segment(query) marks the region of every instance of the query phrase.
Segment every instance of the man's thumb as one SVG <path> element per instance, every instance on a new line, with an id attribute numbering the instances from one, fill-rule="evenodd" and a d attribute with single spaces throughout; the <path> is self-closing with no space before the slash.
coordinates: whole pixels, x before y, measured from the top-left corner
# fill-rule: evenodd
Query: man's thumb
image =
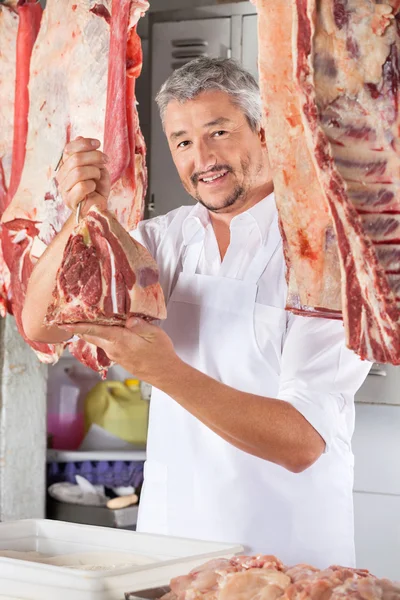
<path id="1" fill-rule="evenodd" d="M 126 323 L 126 328 L 127 328 L 137 334 L 137 335 L 145 337 L 147 333 L 148 334 L 152 333 L 154 326 L 148 322 L 143 319 L 136 317 L 129 317 Z"/>

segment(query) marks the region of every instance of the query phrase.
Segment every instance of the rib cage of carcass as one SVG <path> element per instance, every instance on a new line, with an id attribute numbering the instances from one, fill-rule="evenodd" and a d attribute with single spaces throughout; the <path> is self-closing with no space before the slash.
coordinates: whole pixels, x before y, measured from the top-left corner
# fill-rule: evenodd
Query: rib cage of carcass
<path id="1" fill-rule="evenodd" d="M 29 86 L 30 100 L 25 162 L 20 183 L 11 203 L 5 211 L 2 220 L 13 239 L 12 289 L 13 293 L 13 309 L 20 331 L 24 335 L 20 318 L 28 279 L 35 262 L 63 225 L 69 214 L 58 191 L 55 176 L 55 168 L 66 143 L 80 135 L 99 139 L 110 158 L 108 165 L 112 186 L 109 209 L 125 229 L 133 229 L 143 217 L 147 178 L 145 159 L 145 143 L 139 127 L 135 96 L 135 82 L 140 73 L 142 64 L 141 44 L 136 28 L 139 19 L 148 8 L 147 0 L 48 0 L 44 11 L 39 34 L 32 54 Z M 104 357 L 99 365 L 98 349 L 80 340 L 69 344 L 70 351 L 80 360 L 95 369 L 104 370 Z M 63 348 L 62 344 L 52 346 L 33 343 L 27 340 L 43 360 L 56 361 Z"/>
<path id="2" fill-rule="evenodd" d="M 400 0 L 257 0 L 259 20 L 259 65 L 268 145 L 288 269 L 288 309 L 303 315 L 341 317 L 342 310 L 348 346 L 362 357 L 373 361 L 400 364 L 400 181 L 399 96 Z"/>

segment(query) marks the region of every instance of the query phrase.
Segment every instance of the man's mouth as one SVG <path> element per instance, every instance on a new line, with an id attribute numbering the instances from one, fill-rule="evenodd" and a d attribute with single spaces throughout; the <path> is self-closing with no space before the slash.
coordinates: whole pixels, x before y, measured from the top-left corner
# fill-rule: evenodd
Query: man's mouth
<path id="1" fill-rule="evenodd" d="M 222 171 L 217 173 L 206 176 L 199 177 L 199 181 L 206 184 L 210 184 L 225 177 L 228 173 L 230 171 Z"/>

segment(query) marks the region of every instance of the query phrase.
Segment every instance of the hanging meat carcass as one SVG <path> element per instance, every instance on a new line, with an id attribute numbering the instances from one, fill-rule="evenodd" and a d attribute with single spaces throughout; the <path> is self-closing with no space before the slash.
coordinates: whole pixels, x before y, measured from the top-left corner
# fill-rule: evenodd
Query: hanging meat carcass
<path id="1" fill-rule="evenodd" d="M 39 30 L 42 13 L 41 5 L 35 0 L 9 0 L 0 6 L 0 85 L 1 91 L 0 114 L 0 217 L 12 198 L 18 185 L 24 163 L 28 117 L 29 97 L 28 92 L 29 66 L 33 46 Z M 0 229 L 5 251 L 0 247 L 0 315 L 4 317 L 11 310 L 10 272 L 7 262 L 12 245 L 7 230 Z"/>
<path id="2" fill-rule="evenodd" d="M 343 316 L 348 345 L 362 357 L 374 361 L 400 364 L 400 337 L 399 314 L 400 292 L 400 213 L 399 72 L 400 28 L 398 0 L 276 0 L 257 0 L 259 20 L 259 65 L 268 145 L 284 242 L 289 284 L 288 309 L 306 315 L 338 317 Z"/>
<path id="3" fill-rule="evenodd" d="M 6 5 L 0 5 L 0 85 L 1 91 L 0 114 L 0 215 L 4 211 L 7 205 L 7 193 L 9 186 L 11 174 L 13 134 L 13 124 L 16 60 L 16 45 L 18 26 L 18 15 L 14 9 Z M 0 247 L 0 315 L 4 318 L 10 306 L 9 292 L 10 282 L 10 274 Z"/>
<path id="4" fill-rule="evenodd" d="M 16 45 L 19 20 L 17 10 L 5 4 L 0 6 L 0 79 L 1 91 L 0 114 L 0 209 L 2 213 L 7 206 L 7 193 L 10 182 L 11 175 L 13 135 L 15 83 L 16 75 Z"/>
<path id="5" fill-rule="evenodd" d="M 62 226 L 69 215 L 58 191 L 55 176 L 55 168 L 65 144 L 79 135 L 100 139 L 110 159 L 109 167 L 112 186 L 109 208 L 124 228 L 133 229 L 143 215 L 147 178 L 145 162 L 145 145 L 139 126 L 135 98 L 135 82 L 141 70 L 142 61 L 141 44 L 136 29 L 138 20 L 148 7 L 146 0 L 104 0 L 95 3 L 84 0 L 48 0 L 31 63 L 29 125 L 25 165 L 17 192 L 2 219 L 9 231 L 17 233 L 16 241 L 25 246 L 23 252 L 16 253 L 13 270 L 19 280 L 14 283 L 19 295 L 15 299 L 21 313 L 28 278 L 34 263 Z M 104 365 L 98 364 L 98 348 L 80 341 L 69 343 L 70 351 L 80 360 L 93 368 L 103 369 Z M 64 347 L 59 343 L 48 353 L 54 362 Z"/>

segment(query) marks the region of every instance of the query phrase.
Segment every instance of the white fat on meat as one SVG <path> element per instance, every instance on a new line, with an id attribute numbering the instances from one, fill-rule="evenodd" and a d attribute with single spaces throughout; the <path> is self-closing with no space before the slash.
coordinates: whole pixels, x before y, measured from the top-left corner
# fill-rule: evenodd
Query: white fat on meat
<path id="1" fill-rule="evenodd" d="M 10 181 L 13 140 L 14 100 L 16 69 L 16 44 L 18 25 L 18 16 L 16 12 L 8 7 L 0 5 L 0 37 L 2 48 L 7 50 L 0 53 L 0 79 L 1 91 L 0 114 L 0 169 L 3 169 L 6 187 L 7 189 Z"/>
<path id="2" fill-rule="evenodd" d="M 106 239 L 106 243 L 109 251 L 109 255 L 111 266 L 111 297 L 112 301 L 113 311 L 116 315 L 118 312 L 118 308 L 116 288 L 116 279 L 115 274 L 116 276 L 115 256 L 112 250 L 111 246 Z"/>

